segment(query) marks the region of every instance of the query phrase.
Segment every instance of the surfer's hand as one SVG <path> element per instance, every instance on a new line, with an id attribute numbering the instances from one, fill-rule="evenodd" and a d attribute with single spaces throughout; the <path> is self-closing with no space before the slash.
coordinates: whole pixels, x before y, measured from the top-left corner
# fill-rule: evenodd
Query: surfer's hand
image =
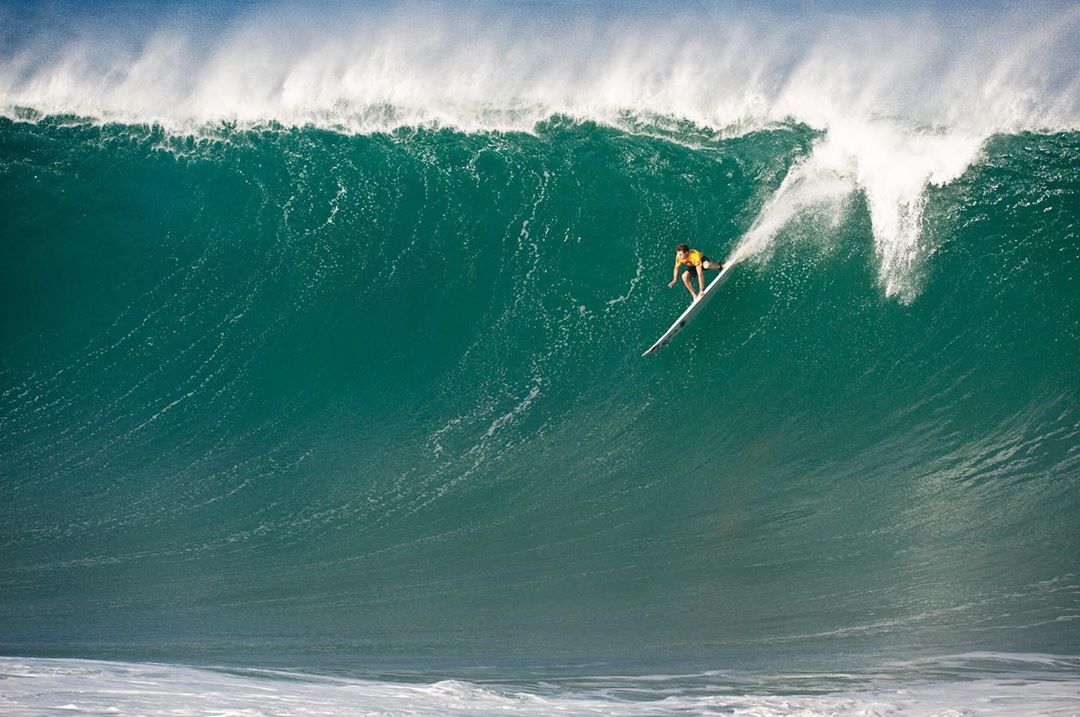
<path id="1" fill-rule="evenodd" d="M 669 288 L 673 288 L 675 286 L 676 282 L 676 281 L 674 278 L 668 285 Z"/>

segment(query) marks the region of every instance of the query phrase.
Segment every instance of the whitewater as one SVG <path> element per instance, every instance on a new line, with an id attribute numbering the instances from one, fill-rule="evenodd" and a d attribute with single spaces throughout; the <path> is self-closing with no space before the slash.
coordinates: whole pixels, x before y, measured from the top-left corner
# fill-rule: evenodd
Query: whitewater
<path id="1" fill-rule="evenodd" d="M 0 565 L 0 710 L 7 714 L 421 714 L 1074 715 L 1080 713 L 1080 103 L 1080 9 L 1074 4 L 915 9 L 768 5 L 511 3 L 132 6 L 19 3 L 0 7 Z M 656 356 L 639 356 L 686 306 L 685 289 L 667 289 L 676 242 L 737 264 L 711 305 Z"/>

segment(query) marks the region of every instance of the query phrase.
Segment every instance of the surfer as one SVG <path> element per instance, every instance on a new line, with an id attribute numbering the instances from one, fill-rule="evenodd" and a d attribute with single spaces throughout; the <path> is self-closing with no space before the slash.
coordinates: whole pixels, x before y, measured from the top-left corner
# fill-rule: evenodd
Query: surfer
<path id="1" fill-rule="evenodd" d="M 669 284 L 669 288 L 674 287 L 678 279 L 680 266 L 686 266 L 687 270 L 682 273 L 682 280 L 695 302 L 702 297 L 705 288 L 704 273 L 705 269 L 723 270 L 724 266 L 722 263 L 711 261 L 698 250 L 692 249 L 686 244 L 677 244 L 676 249 L 676 257 L 672 281 Z M 698 284 L 698 289 L 695 293 L 692 283 L 691 273 L 696 273 Z"/>

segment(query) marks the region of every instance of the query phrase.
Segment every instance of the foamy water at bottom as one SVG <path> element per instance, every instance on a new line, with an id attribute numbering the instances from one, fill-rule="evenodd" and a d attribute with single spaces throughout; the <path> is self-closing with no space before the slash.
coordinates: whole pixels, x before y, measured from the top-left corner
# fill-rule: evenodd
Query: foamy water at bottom
<path id="1" fill-rule="evenodd" d="M 7 715 L 212 715 L 219 717 L 230 715 L 670 715 L 906 715 L 1080 715 L 1080 658 L 1028 655 L 974 654 L 888 665 L 871 672 L 846 674 L 709 672 L 693 675 L 575 677 L 517 683 L 460 680 L 398 681 L 347 678 L 258 669 L 206 668 L 66 659 L 0 658 L 0 713 Z"/>

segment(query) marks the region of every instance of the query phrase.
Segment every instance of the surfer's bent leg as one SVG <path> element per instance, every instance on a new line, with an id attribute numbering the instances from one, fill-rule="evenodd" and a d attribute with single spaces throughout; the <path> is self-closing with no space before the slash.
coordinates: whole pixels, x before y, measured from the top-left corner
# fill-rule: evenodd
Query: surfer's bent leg
<path id="1" fill-rule="evenodd" d="M 691 277 L 692 271 L 688 269 L 682 272 L 682 280 L 684 284 L 693 297 L 697 295 L 692 285 Z"/>

